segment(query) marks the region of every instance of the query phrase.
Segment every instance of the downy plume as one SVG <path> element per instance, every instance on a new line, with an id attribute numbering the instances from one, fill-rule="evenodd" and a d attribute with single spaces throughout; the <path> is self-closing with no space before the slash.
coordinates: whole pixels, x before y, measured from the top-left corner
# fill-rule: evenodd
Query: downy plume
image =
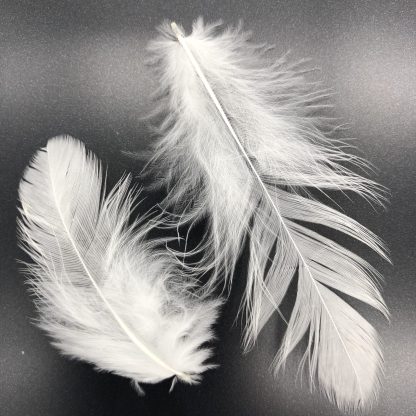
<path id="1" fill-rule="evenodd" d="M 274 361 L 274 369 L 278 370 L 305 334 L 309 341 L 301 364 L 307 364 L 312 388 L 317 381 L 322 392 L 342 409 L 354 410 L 371 405 L 379 387 L 382 359 L 378 337 L 372 326 L 336 293 L 342 293 L 366 303 L 388 315 L 377 285 L 378 274 L 366 261 L 313 229 L 310 225 L 316 224 L 341 232 L 368 246 L 386 259 L 385 250 L 380 240 L 371 232 L 351 218 L 316 200 L 312 194 L 331 191 L 354 192 L 369 200 L 380 202 L 380 187 L 375 183 L 351 171 L 347 164 L 362 168 L 366 162 L 345 152 L 325 132 L 330 124 L 327 118 L 317 115 L 325 106 L 322 101 L 328 94 L 305 80 L 302 64 L 290 64 L 285 56 L 271 63 L 268 59 L 269 46 L 251 44 L 249 34 L 242 31 L 240 26 L 219 31 L 218 24 L 205 25 L 200 18 L 194 23 L 192 34 L 186 37 L 178 26 L 165 23 L 160 29 L 161 35 L 150 43 L 151 62 L 158 77 L 157 106 L 153 115 L 160 122 L 158 126 L 159 139 L 154 148 L 155 153 L 149 164 L 151 171 L 158 173 L 159 185 L 165 185 L 169 191 L 164 206 L 176 215 L 173 226 L 192 225 L 201 220 L 207 220 L 207 230 L 200 245 L 190 251 L 204 253 L 200 261 L 192 266 L 197 274 L 213 270 L 205 289 L 210 290 L 220 284 L 230 284 L 235 264 L 247 239 L 250 251 L 246 288 L 242 306 L 246 319 L 244 346 L 246 350 L 252 347 L 259 333 L 273 312 L 278 309 L 291 281 L 297 276 L 297 297 L 281 347 Z"/>
<path id="2" fill-rule="evenodd" d="M 217 315 L 219 301 L 204 300 L 195 296 L 192 282 L 183 278 L 171 255 L 157 247 L 164 241 L 153 240 L 147 241 L 146 236 L 156 223 L 142 219 L 129 225 L 129 219 L 135 197 L 129 189 L 130 177 L 123 179 L 105 196 L 102 168 L 96 157 L 87 151 L 82 143 L 67 135 L 49 140 L 45 148 L 37 152 L 24 174 L 19 190 L 21 204 L 19 226 L 20 244 L 34 261 L 27 265 L 28 280 L 36 298 L 36 304 L 40 314 L 39 325 L 52 337 L 54 345 L 64 354 L 94 364 L 97 369 L 109 371 L 131 379 L 140 391 L 139 382 L 154 383 L 172 377 L 187 383 L 197 383 L 202 372 L 213 366 L 207 362 L 212 352 L 205 344 L 213 338 L 212 327 Z"/>

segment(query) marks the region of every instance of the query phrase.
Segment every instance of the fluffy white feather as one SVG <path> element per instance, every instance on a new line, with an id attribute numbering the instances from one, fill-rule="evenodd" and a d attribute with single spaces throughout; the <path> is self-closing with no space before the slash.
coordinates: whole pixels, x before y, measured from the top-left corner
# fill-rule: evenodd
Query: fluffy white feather
<path id="1" fill-rule="evenodd" d="M 92 363 L 99 369 L 105 370 L 130 378 L 135 382 L 155 383 L 172 376 L 187 383 L 198 382 L 201 373 L 213 366 L 206 362 L 212 353 L 205 344 L 213 338 L 211 329 L 217 315 L 218 302 L 198 299 L 192 291 L 192 283 L 183 279 L 172 258 L 157 248 L 160 241 L 146 241 L 145 236 L 153 226 L 152 222 L 128 224 L 134 197 L 128 190 L 130 178 L 122 179 L 105 198 L 100 162 L 79 141 L 67 136 L 49 140 L 46 147 L 38 152 L 25 172 L 20 185 L 21 217 L 19 224 L 21 244 L 35 263 L 28 266 L 28 280 L 37 298 L 37 304 L 40 314 L 39 325 L 53 338 L 53 342 L 64 354 Z"/>
<path id="2" fill-rule="evenodd" d="M 307 224 L 318 224 L 347 234 L 386 257 L 382 244 L 375 235 L 349 217 L 319 202 L 312 197 L 311 190 L 355 192 L 369 199 L 378 200 L 378 185 L 354 173 L 346 167 L 347 163 L 362 167 L 365 163 L 360 159 L 345 153 L 331 141 L 325 132 L 331 126 L 326 117 L 316 115 L 325 105 L 321 102 L 327 94 L 306 81 L 300 65 L 289 64 L 284 56 L 271 64 L 267 57 L 268 47 L 249 43 L 250 35 L 238 28 L 228 28 L 219 33 L 217 25 L 205 25 L 200 18 L 194 23 L 192 34 L 186 37 L 176 26 L 162 25 L 160 37 L 150 44 L 151 60 L 159 77 L 158 102 L 154 115 L 162 120 L 159 126 L 160 139 L 155 146 L 155 155 L 150 164 L 159 174 L 160 182 L 170 189 L 165 205 L 178 214 L 177 223 L 190 225 L 205 218 L 208 224 L 206 234 L 198 250 L 205 252 L 201 261 L 193 266 L 196 272 L 213 270 L 208 289 L 223 281 L 229 282 L 246 237 L 249 236 L 250 259 L 243 307 L 246 313 L 245 348 L 250 348 L 270 316 L 279 306 L 291 281 L 298 270 L 298 290 L 296 302 L 281 348 L 275 360 L 275 369 L 281 367 L 292 350 L 308 332 L 309 341 L 302 363 L 308 363 L 312 386 L 316 378 L 325 394 L 342 409 L 357 409 L 372 403 L 378 389 L 382 358 L 378 338 L 372 326 L 340 297 L 333 289 L 362 301 L 388 314 L 375 281 L 379 275 L 368 263 L 345 248 L 312 230 Z"/>

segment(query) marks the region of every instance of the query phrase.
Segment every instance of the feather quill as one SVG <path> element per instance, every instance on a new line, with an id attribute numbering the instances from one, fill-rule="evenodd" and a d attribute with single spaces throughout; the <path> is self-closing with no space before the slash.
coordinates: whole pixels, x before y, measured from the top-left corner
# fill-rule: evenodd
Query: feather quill
<path id="1" fill-rule="evenodd" d="M 213 366 L 206 362 L 212 353 L 205 343 L 213 339 L 212 326 L 216 318 L 219 302 L 196 298 L 192 282 L 183 278 L 171 257 L 157 247 L 162 243 L 158 240 L 146 241 L 145 237 L 155 224 L 141 220 L 129 225 L 129 219 L 135 198 L 129 189 L 130 177 L 123 178 L 105 198 L 101 165 L 94 155 L 87 152 L 82 143 L 66 135 L 49 140 L 46 147 L 38 152 L 25 172 L 18 191 L 21 203 L 19 226 L 20 242 L 33 261 L 28 267 L 28 280 L 37 299 L 36 303 L 40 314 L 39 324 L 53 339 L 53 344 L 64 354 L 94 364 L 98 369 L 106 370 L 131 379 L 140 391 L 139 382 L 154 383 L 172 377 L 187 383 L 197 383 L 202 372 Z"/>
<path id="2" fill-rule="evenodd" d="M 192 34 L 187 36 L 174 24 L 160 27 L 161 35 L 149 45 L 151 61 L 159 78 L 158 104 L 153 115 L 161 120 L 158 129 L 160 136 L 149 164 L 153 172 L 158 172 L 159 184 L 166 185 L 169 191 L 164 206 L 177 214 L 175 225 L 190 225 L 204 219 L 209 224 L 201 245 L 190 253 L 200 251 L 205 254 L 193 267 L 196 273 L 213 270 L 206 287 L 208 291 L 224 281 L 229 284 L 244 241 L 249 236 L 250 256 L 245 294 L 242 304 L 246 317 L 244 344 L 246 350 L 252 347 L 259 333 L 273 312 L 278 309 L 293 278 L 298 275 L 296 302 L 280 349 L 274 361 L 275 371 L 283 366 L 288 356 L 306 334 L 308 343 L 301 365 L 308 364 L 311 386 L 318 380 L 319 387 L 329 399 L 341 408 L 354 410 L 371 405 L 378 390 L 382 365 L 380 343 L 374 328 L 335 292 L 340 292 L 370 305 L 387 315 L 387 310 L 377 285 L 379 275 L 366 261 L 340 245 L 316 232 L 308 225 L 315 224 L 341 232 L 368 246 L 387 259 L 382 242 L 371 232 L 351 218 L 316 200 L 311 194 L 314 189 L 324 194 L 329 191 L 353 191 L 370 200 L 380 202 L 380 187 L 375 183 L 351 171 L 346 165 L 366 166 L 364 161 L 346 153 L 329 138 L 327 118 L 317 115 L 327 94 L 306 81 L 301 65 L 288 63 L 285 56 L 270 64 L 267 57 L 270 47 L 249 43 L 250 35 L 238 27 L 218 32 L 218 24 L 205 25 L 201 18 L 194 23 Z"/>

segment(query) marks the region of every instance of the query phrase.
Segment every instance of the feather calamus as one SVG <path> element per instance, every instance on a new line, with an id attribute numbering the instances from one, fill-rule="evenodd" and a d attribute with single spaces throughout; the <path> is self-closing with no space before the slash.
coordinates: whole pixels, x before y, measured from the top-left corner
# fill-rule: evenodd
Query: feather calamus
<path id="1" fill-rule="evenodd" d="M 68 136 L 49 140 L 46 147 L 38 152 L 25 172 L 19 190 L 21 205 L 19 225 L 21 245 L 34 261 L 27 266 L 29 284 L 37 298 L 36 304 L 40 313 L 39 326 L 53 338 L 53 344 L 66 355 L 92 363 L 99 369 L 106 370 L 131 379 L 138 388 L 140 382 L 153 383 L 172 377 L 188 383 L 199 381 L 200 374 L 211 367 L 207 361 L 212 353 L 205 343 L 213 339 L 212 327 L 217 315 L 219 301 L 198 299 L 192 291 L 193 284 L 182 277 L 171 256 L 157 248 L 162 241 L 155 240 L 147 241 L 145 237 L 155 223 L 138 221 L 129 226 L 129 219 L 135 197 L 129 189 L 129 177 L 121 180 L 108 195 L 104 197 L 102 169 L 96 157 L 87 151 L 82 143 Z"/>
<path id="2" fill-rule="evenodd" d="M 290 353 L 306 334 L 309 341 L 301 364 L 308 364 L 312 387 L 317 379 L 321 390 L 342 409 L 357 409 L 371 405 L 377 393 L 382 365 L 382 355 L 377 334 L 371 325 L 333 290 L 338 291 L 368 304 L 387 315 L 387 310 L 377 285 L 379 274 L 363 259 L 308 226 L 313 223 L 343 233 L 370 247 L 386 259 L 386 252 L 379 238 L 354 220 L 315 199 L 312 190 L 354 192 L 370 200 L 380 201 L 379 185 L 347 169 L 347 164 L 363 167 L 366 162 L 346 153 L 329 138 L 330 122 L 326 117 L 317 115 L 325 106 L 326 92 L 307 82 L 301 65 L 288 63 L 286 56 L 270 64 L 267 55 L 270 47 L 252 44 L 240 27 L 218 31 L 218 24 L 206 25 L 199 19 L 194 23 L 192 34 L 186 37 L 176 25 L 163 24 L 160 37 L 149 44 L 151 61 L 160 80 L 154 117 L 162 120 L 158 127 L 160 138 L 155 145 L 155 154 L 148 166 L 159 174 L 159 183 L 168 187 L 167 208 L 177 213 L 175 226 L 207 220 L 207 231 L 198 249 L 205 254 L 193 267 L 196 273 L 213 270 L 207 286 L 208 290 L 224 281 L 229 284 L 244 242 L 247 237 L 250 250 L 246 289 L 242 304 L 246 317 L 244 348 L 249 349 L 273 312 L 278 309 L 293 278 L 298 275 L 296 300 L 281 347 L 274 361 L 276 370 L 282 366 Z"/>

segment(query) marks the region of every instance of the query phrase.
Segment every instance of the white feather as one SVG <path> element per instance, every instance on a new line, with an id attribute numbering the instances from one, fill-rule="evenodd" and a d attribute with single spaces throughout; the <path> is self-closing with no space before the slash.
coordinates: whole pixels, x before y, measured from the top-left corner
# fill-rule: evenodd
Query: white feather
<path id="1" fill-rule="evenodd" d="M 205 25 L 200 18 L 194 23 L 192 35 L 185 37 L 177 27 L 161 26 L 162 35 L 149 45 L 152 62 L 159 76 L 158 105 L 154 114 L 162 119 L 159 128 L 160 137 L 150 164 L 159 172 L 161 182 L 167 184 L 169 191 L 165 204 L 180 214 L 178 222 L 190 224 L 206 218 L 208 225 L 207 232 L 198 250 L 206 252 L 199 264 L 193 265 L 196 272 L 214 269 L 207 288 L 215 286 L 224 279 L 229 283 L 246 236 L 249 236 L 250 254 L 247 282 L 243 306 L 246 313 L 245 349 L 250 348 L 274 310 L 278 309 L 290 283 L 298 271 L 298 290 L 296 302 L 281 348 L 275 360 L 276 369 L 282 366 L 289 354 L 309 329 L 309 341 L 303 362 L 309 364 L 311 386 L 316 378 L 325 394 L 341 408 L 361 408 L 371 403 L 377 392 L 382 361 L 379 343 L 373 327 L 331 289 L 336 290 L 367 303 L 387 315 L 387 311 L 376 284 L 377 272 L 365 261 L 351 252 L 307 227 L 306 223 L 323 225 L 351 236 L 386 257 L 382 244 L 375 235 L 349 217 L 313 199 L 310 190 L 315 189 L 323 192 L 335 190 L 356 192 L 368 199 L 379 200 L 378 185 L 350 171 L 345 163 L 362 167 L 366 162 L 343 152 L 324 132 L 330 125 L 326 119 L 315 114 L 325 106 L 320 101 L 328 95 L 307 82 L 299 65 L 290 65 L 284 57 L 271 64 L 266 58 L 267 47 L 252 44 L 240 27 L 227 29 L 218 34 L 217 25 Z"/>
<path id="2" fill-rule="evenodd" d="M 92 363 L 99 369 L 106 370 L 132 379 L 136 384 L 140 382 L 155 383 L 172 376 L 188 383 L 198 382 L 201 373 L 212 367 L 207 361 L 212 352 L 204 344 L 213 338 L 211 328 L 217 315 L 218 301 L 199 300 L 192 292 L 192 283 L 183 279 L 171 258 L 157 248 L 159 241 L 146 242 L 145 236 L 155 223 L 127 225 L 135 197 L 128 191 L 129 177 L 123 180 L 105 197 L 100 163 L 91 153 L 87 153 L 82 143 L 68 136 L 49 140 L 46 147 L 37 153 L 24 174 L 19 191 L 22 218 L 19 222 L 21 244 L 35 263 L 28 266 L 30 284 L 36 297 L 40 316 L 39 325 L 53 338 L 53 342 L 64 354 Z"/>

